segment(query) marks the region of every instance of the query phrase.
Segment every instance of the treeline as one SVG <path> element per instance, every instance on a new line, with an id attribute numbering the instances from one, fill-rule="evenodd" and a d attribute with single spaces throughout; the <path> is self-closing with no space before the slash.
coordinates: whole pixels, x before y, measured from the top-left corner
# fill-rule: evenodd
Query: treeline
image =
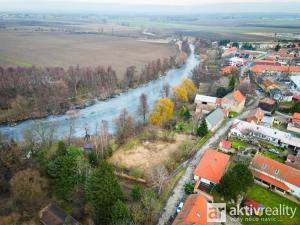
<path id="1" fill-rule="evenodd" d="M 73 106 L 84 107 L 85 103 L 81 100 L 90 100 L 96 98 L 106 99 L 129 88 L 157 79 L 159 75 L 176 66 L 176 61 L 175 56 L 161 60 L 159 59 L 147 64 L 139 74 L 135 66 L 131 66 L 126 69 L 124 79 L 118 79 L 116 72 L 111 66 L 106 67 L 100 66 L 94 68 L 90 67 L 86 67 L 72 66 L 67 69 L 60 67 L 53 67 L 41 68 L 33 66 L 29 68 L 21 67 L 11 68 L 4 68 L 0 67 L 0 123 L 15 121 L 46 116 L 50 114 L 59 114 L 65 112 Z"/>

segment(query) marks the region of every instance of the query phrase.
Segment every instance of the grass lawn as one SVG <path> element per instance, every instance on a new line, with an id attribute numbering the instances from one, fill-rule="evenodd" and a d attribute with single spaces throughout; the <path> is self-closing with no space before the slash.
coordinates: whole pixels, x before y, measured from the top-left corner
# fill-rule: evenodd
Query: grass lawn
<path id="1" fill-rule="evenodd" d="M 294 208 L 297 208 L 297 210 L 294 218 L 289 218 L 291 217 L 286 215 L 278 216 L 272 216 L 252 217 L 259 221 L 242 221 L 242 224 L 247 225 L 262 225 L 266 224 L 271 225 L 299 225 L 300 223 L 300 205 L 289 200 L 279 195 L 268 190 L 257 185 L 253 185 L 248 191 L 247 194 L 248 198 L 255 200 L 262 204 L 266 207 L 279 207 L 280 204 Z M 269 219 L 269 221 L 262 221 L 265 219 Z"/>
<path id="2" fill-rule="evenodd" d="M 232 148 L 236 149 L 241 148 L 245 148 L 249 147 L 249 144 L 243 141 L 236 138 L 230 138 L 229 141 L 231 142 L 232 146 Z"/>
<path id="3" fill-rule="evenodd" d="M 262 154 L 267 157 L 271 159 L 275 160 L 281 163 L 283 163 L 285 160 L 281 157 L 274 153 L 268 152 L 263 152 Z"/>
<path id="4" fill-rule="evenodd" d="M 230 111 L 228 116 L 230 117 L 228 118 L 233 118 L 238 116 L 239 114 L 236 112 L 231 111 L 231 113 Z"/>

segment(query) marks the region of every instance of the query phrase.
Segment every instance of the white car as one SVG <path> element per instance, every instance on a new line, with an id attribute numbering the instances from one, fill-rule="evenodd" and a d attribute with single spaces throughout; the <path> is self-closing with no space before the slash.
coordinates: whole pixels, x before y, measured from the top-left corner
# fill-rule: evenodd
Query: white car
<path id="1" fill-rule="evenodd" d="M 182 202 L 180 202 L 176 208 L 176 213 L 178 213 L 182 210 L 184 203 Z"/>

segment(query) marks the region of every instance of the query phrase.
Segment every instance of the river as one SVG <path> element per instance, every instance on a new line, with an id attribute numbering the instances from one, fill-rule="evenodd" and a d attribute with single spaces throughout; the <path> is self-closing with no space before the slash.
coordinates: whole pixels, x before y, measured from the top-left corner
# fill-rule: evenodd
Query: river
<path id="1" fill-rule="evenodd" d="M 159 78 L 159 79 L 140 86 L 134 89 L 131 89 L 113 98 L 103 101 L 98 101 L 93 105 L 83 109 L 79 110 L 75 122 L 75 136 L 80 137 L 84 135 L 85 131 L 84 127 L 88 127 L 89 134 L 95 134 L 97 124 L 104 120 L 108 122 L 110 132 L 114 132 L 114 120 L 125 107 L 134 118 L 137 118 L 137 110 L 139 102 L 139 96 L 143 93 L 147 95 L 150 110 L 154 108 L 155 103 L 160 97 L 160 91 L 165 83 L 168 83 L 171 87 L 180 84 L 183 78 L 191 75 L 193 69 L 198 65 L 200 61 L 199 57 L 194 54 L 194 47 L 191 45 L 192 52 L 186 61 L 184 65 L 179 68 L 168 71 L 166 75 Z M 33 129 L 38 124 L 39 126 L 48 127 L 55 126 L 55 139 L 62 139 L 66 137 L 69 131 L 70 122 L 68 115 L 59 115 L 57 116 L 50 116 L 46 118 L 29 120 L 19 123 L 15 127 L 5 126 L 0 126 L 0 134 L 10 139 L 17 141 L 22 141 L 23 137 L 24 131 Z"/>

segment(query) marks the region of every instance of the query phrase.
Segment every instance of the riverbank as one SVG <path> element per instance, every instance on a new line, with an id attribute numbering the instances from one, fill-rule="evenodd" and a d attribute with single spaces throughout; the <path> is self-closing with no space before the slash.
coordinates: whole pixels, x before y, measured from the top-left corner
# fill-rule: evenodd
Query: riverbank
<path id="1" fill-rule="evenodd" d="M 165 76 L 161 76 L 154 80 L 141 85 L 134 89 L 131 89 L 105 101 L 98 101 L 94 104 L 90 106 L 77 111 L 76 116 L 71 121 L 67 114 L 61 115 L 51 115 L 46 118 L 33 120 L 28 120 L 18 124 L 13 127 L 0 125 L 0 133 L 6 137 L 17 141 L 23 139 L 23 135 L 26 130 L 31 130 L 36 129 L 36 127 L 47 129 L 54 127 L 56 131 L 55 139 L 63 139 L 69 131 L 71 122 L 75 120 L 74 131 L 76 137 L 81 137 L 85 135 L 85 127 L 88 127 L 91 134 L 94 134 L 97 128 L 97 124 L 104 120 L 108 122 L 108 127 L 110 132 L 114 132 L 114 120 L 125 107 L 131 115 L 137 115 L 138 99 L 142 92 L 148 96 L 148 100 L 149 110 L 152 110 L 156 100 L 160 98 L 160 91 L 167 82 L 171 87 L 178 85 L 184 77 L 191 76 L 194 68 L 198 65 L 200 61 L 199 57 L 194 54 L 194 47 L 192 46 L 192 50 L 191 54 L 180 68 L 172 69 L 167 72 Z"/>

